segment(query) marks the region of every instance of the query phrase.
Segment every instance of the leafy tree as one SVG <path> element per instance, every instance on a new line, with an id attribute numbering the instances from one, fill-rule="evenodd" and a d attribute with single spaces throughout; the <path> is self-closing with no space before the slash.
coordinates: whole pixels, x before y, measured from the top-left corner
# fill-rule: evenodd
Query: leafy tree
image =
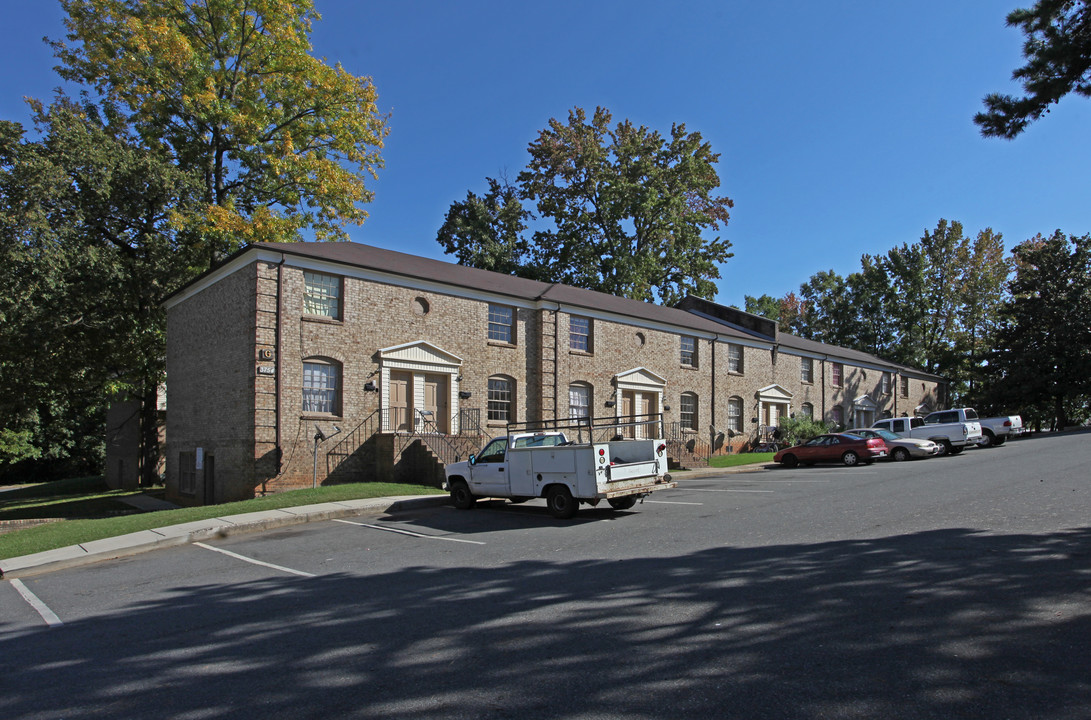
<path id="1" fill-rule="evenodd" d="M 849 287 L 844 277 L 832 270 L 817 273 L 800 286 L 800 297 L 808 309 L 806 317 L 807 321 L 800 334 L 805 338 L 836 345 L 854 348 L 855 336 L 853 329 L 854 313 L 851 306 L 852 300 Z"/>
<path id="2" fill-rule="evenodd" d="M 1088 401 L 1091 396 L 1091 307 L 1091 235 L 1069 237 L 1058 230 L 1049 238 L 1038 236 L 1014 248 L 1015 275 L 1010 284 L 1011 299 L 1005 305 L 1004 321 L 997 334 L 997 348 L 990 361 L 995 379 L 989 393 L 997 404 L 1048 411 L 1062 429 L 1073 419 L 1084 419 L 1088 413 Z"/>
<path id="3" fill-rule="evenodd" d="M 1023 50 L 1027 63 L 1013 72 L 1013 79 L 1021 82 L 1026 94 L 1021 98 L 996 93 L 987 95 L 984 100 L 986 111 L 976 114 L 974 118 L 983 135 L 1013 139 L 1021 133 L 1029 123 L 1038 119 L 1070 92 L 1091 97 L 1091 11 L 1086 0 L 1039 0 L 1032 8 L 1014 10 L 1006 17 L 1009 27 L 1020 27 L 1026 37 Z"/>
<path id="4" fill-rule="evenodd" d="M 154 390 L 162 378 L 165 347 L 160 299 L 184 281 L 196 259 L 171 223 L 171 216 L 199 196 L 199 186 L 167 160 L 136 145 L 125 124 L 107 124 L 93 106 L 61 101 L 49 108 L 35 106 L 40 141 L 26 140 L 21 127 L 4 123 L 0 156 L 0 244 L 7 269 L 0 292 L 0 407 L 4 426 L 20 434 L 30 448 L 22 457 L 38 455 L 75 471 L 95 471 L 101 467 L 104 412 L 109 395 L 122 390 L 145 400 L 146 483 L 154 480 L 155 415 Z M 0 462 L 20 459 L 11 451 Z"/>
<path id="5" fill-rule="evenodd" d="M 531 215 L 521 205 L 518 189 L 510 183 L 488 178 L 489 190 L 483 197 L 468 191 L 466 201 L 453 203 L 436 238 L 447 254 L 455 254 L 459 264 L 502 273 L 534 278 L 539 274 L 529 261 L 530 247 L 523 235 Z"/>
<path id="6" fill-rule="evenodd" d="M 310 25 L 320 17 L 309 0 L 61 0 L 67 15 L 68 42 L 53 42 L 61 77 L 91 87 L 110 114 L 124 114 L 147 148 L 169 155 L 178 168 L 202 179 L 201 205 L 175 218 L 189 226 L 204 245 L 205 265 L 247 241 L 296 239 L 306 229 L 320 239 L 344 239 L 346 223 L 360 224 L 368 215 L 360 205 L 373 197 L 363 180 L 383 165 L 379 152 L 387 133 L 386 118 L 377 112 L 375 89 L 370 78 L 353 76 L 338 65 L 332 67 L 310 55 Z"/>
<path id="7" fill-rule="evenodd" d="M 745 310 L 746 312 L 764 317 L 777 322 L 780 327 L 782 307 L 780 299 L 771 296 L 764 293 L 761 297 L 755 297 L 748 295 L 744 295 Z"/>
<path id="8" fill-rule="evenodd" d="M 731 257 L 729 240 L 703 236 L 727 223 L 732 200 L 714 193 L 720 182 L 714 166 L 720 159 L 698 133 L 687 133 L 684 125 L 673 125 L 669 138 L 625 120 L 612 127 L 612 115 L 600 106 L 590 119 L 580 107 L 570 111 L 567 124 L 554 119 L 529 146 L 530 164 L 517 177 L 518 201 L 534 202 L 537 213 L 533 217 L 515 206 L 516 194 L 489 178 L 490 192 L 482 199 L 470 193 L 465 203 L 454 203 L 437 240 L 463 264 L 479 263 L 490 268 L 515 264 L 517 273 L 552 282 L 560 282 L 631 298 L 672 304 L 688 294 L 711 298 L 716 290 L 717 264 Z M 524 221 L 536 219 L 530 240 L 523 240 Z"/>
<path id="9" fill-rule="evenodd" d="M 958 249 L 956 262 L 960 270 L 960 279 L 956 287 L 957 297 L 957 327 L 953 340 L 953 353 L 956 358 L 955 379 L 965 382 L 968 399 L 976 406 L 977 391 L 982 382 L 990 373 L 987 358 L 994 346 L 1006 292 L 1006 287 L 1013 262 L 1006 257 L 1001 234 L 987 227 L 972 240 L 966 238 Z"/>

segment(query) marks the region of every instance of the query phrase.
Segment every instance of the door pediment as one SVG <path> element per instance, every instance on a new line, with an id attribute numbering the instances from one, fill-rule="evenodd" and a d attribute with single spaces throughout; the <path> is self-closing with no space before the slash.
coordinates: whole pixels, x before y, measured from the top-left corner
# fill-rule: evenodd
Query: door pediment
<path id="1" fill-rule="evenodd" d="M 639 367 L 620 373 L 615 376 L 617 386 L 633 389 L 642 389 L 660 391 L 666 386 L 666 379 L 650 371 L 643 367 Z"/>
<path id="2" fill-rule="evenodd" d="M 432 370 L 449 372 L 456 371 L 462 363 L 461 358 L 425 341 L 417 341 L 379 350 L 380 363 L 385 367 L 391 368 L 428 371 Z"/>
<path id="3" fill-rule="evenodd" d="M 756 394 L 759 400 L 764 403 L 790 403 L 794 395 L 786 389 L 779 385 L 773 384 L 759 389 Z"/>
<path id="4" fill-rule="evenodd" d="M 878 409 L 878 406 L 873 399 L 866 395 L 863 395 L 856 398 L 853 402 L 854 408 L 869 411 L 874 411 Z"/>

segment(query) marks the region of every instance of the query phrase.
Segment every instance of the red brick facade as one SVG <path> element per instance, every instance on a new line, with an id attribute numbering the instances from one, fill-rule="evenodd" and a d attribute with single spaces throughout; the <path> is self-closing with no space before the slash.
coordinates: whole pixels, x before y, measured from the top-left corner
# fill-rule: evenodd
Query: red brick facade
<path id="1" fill-rule="evenodd" d="M 665 424 L 721 451 L 739 450 L 753 440 L 758 426 L 810 405 L 816 418 L 830 419 L 834 406 L 841 406 L 844 418 L 909 414 L 924 403 L 935 409 L 941 379 L 866 355 L 790 337 L 763 334 L 695 312 L 625 300 L 583 290 L 527 281 L 354 244 L 300 243 L 249 247 L 167 300 L 167 495 L 184 504 L 218 503 L 335 480 L 404 478 L 417 472 L 433 472 L 413 459 L 420 447 L 405 444 L 395 426 L 409 415 L 450 435 L 477 433 L 470 425 L 479 417 L 482 433 L 501 434 L 506 422 L 488 420 L 490 383 L 511 390 L 506 406 L 513 421 L 569 416 L 570 397 L 586 397 L 591 416 L 620 415 L 634 408 L 664 415 Z M 304 312 L 304 272 L 334 279 L 341 305 L 334 318 Z M 330 413 L 304 410 L 304 368 L 307 363 L 338 378 Z M 511 341 L 489 339 L 490 306 L 511 314 Z M 580 318 L 589 348 L 572 349 L 570 318 Z M 732 401 L 742 408 L 739 432 L 728 432 Z M 844 366 L 842 385 L 834 388 L 829 379 L 833 361 Z M 812 382 L 801 380 L 803 357 L 812 359 Z M 736 311 L 720 308 L 719 313 L 748 320 Z M 889 393 L 882 393 L 883 373 L 889 373 Z M 908 397 L 901 396 L 902 377 L 908 377 Z M 728 370 L 741 357 L 739 372 Z"/>

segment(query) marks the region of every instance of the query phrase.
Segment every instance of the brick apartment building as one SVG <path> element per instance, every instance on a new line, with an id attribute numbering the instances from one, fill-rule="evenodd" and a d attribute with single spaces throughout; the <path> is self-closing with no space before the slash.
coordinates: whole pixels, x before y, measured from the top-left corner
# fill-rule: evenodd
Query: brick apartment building
<path id="1" fill-rule="evenodd" d="M 508 421 L 663 413 L 674 462 L 697 465 L 711 453 L 746 450 L 764 428 L 798 412 L 841 425 L 940 408 L 943 379 L 869 355 L 780 333 L 771 321 L 694 297 L 670 308 L 558 284 L 543 283 L 353 243 L 259 243 L 246 247 L 167 299 L 167 498 L 183 504 L 212 504 L 331 481 L 441 477 L 442 462 L 471 451 L 490 435 L 502 434 Z"/>

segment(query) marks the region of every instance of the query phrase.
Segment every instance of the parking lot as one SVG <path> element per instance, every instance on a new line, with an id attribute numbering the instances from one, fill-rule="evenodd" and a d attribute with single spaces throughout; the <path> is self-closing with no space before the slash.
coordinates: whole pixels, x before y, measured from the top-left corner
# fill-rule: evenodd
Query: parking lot
<path id="1" fill-rule="evenodd" d="M 236 713 L 274 717 L 655 717 L 872 718 L 876 717 L 1085 718 L 1091 716 L 1091 543 L 1090 434 L 1032 438 L 947 458 L 849 468 L 824 466 L 696 477 L 678 473 L 679 486 L 625 512 L 585 507 L 570 521 L 553 520 L 542 503 L 483 503 L 468 512 L 445 507 L 387 516 L 361 516 L 194 544 L 26 579 L 20 585 L 43 607 L 36 607 L 10 582 L 0 583 L 0 656 L 7 689 L 0 699 L 3 717 L 210 717 Z"/>

